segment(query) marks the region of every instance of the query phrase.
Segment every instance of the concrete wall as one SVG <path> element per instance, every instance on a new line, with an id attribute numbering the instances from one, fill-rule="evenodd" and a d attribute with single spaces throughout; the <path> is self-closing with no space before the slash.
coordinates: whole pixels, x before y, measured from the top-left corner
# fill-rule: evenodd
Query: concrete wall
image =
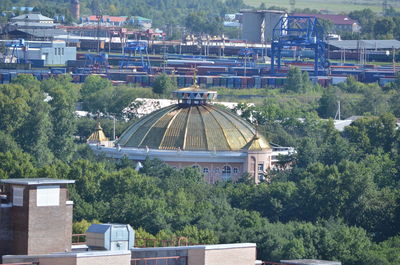
<path id="1" fill-rule="evenodd" d="M 256 247 L 250 247 L 246 248 L 237 248 L 227 249 L 205 250 L 205 261 L 201 264 L 214 265 L 254 265 L 256 260 Z"/>
<path id="2" fill-rule="evenodd" d="M 71 251 L 72 221 L 72 206 L 66 204 L 67 198 L 67 190 L 65 186 L 60 186 L 60 205 L 56 206 L 37 206 L 36 197 L 37 199 L 37 194 L 36 185 L 30 189 L 29 213 L 28 242 L 28 252 L 25 254 L 45 254 L 49 253 Z"/>
<path id="3" fill-rule="evenodd" d="M 271 42 L 271 41 L 273 37 L 273 30 L 274 28 L 278 23 L 280 19 L 283 14 L 278 13 L 274 13 L 270 12 L 272 13 L 265 13 L 264 20 L 265 18 L 265 27 L 264 38 L 266 42 Z"/>
<path id="4" fill-rule="evenodd" d="M 242 38 L 247 41 L 249 42 L 260 43 L 261 41 L 261 25 L 263 21 L 263 16 L 260 14 L 256 12 L 245 12 L 244 14 L 243 12 L 242 33 Z"/>
<path id="5" fill-rule="evenodd" d="M 78 257 L 77 260 L 76 265 L 111 265 L 109 264 L 116 265 L 129 265 L 131 260 L 131 256 L 130 253 L 126 253 L 128 254 L 118 255 L 107 256 L 89 257 Z"/>
<path id="6" fill-rule="evenodd" d="M 177 265 L 254 265 L 256 258 L 256 244 L 248 243 L 239 243 L 237 244 L 205 245 L 191 246 L 156 248 L 136 248 L 131 250 L 133 259 L 138 258 L 182 256 Z M 141 265 L 145 264 L 143 260 L 135 264 L 137 265 Z M 159 260 L 158 264 L 164 264 L 165 260 Z M 169 264 L 175 264 L 172 260 Z M 136 263 L 132 262 L 132 265 Z"/>

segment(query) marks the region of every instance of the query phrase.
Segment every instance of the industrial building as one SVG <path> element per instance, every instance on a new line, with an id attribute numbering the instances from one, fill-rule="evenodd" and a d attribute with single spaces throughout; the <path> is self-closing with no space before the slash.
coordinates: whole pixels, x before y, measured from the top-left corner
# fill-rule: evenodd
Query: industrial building
<path id="1" fill-rule="evenodd" d="M 25 28 L 28 27 L 54 27 L 57 25 L 54 23 L 54 19 L 44 16 L 39 13 L 31 13 L 29 14 L 24 14 L 14 17 L 10 19 L 10 24 Z"/>
<path id="2" fill-rule="evenodd" d="M 257 43 L 270 43 L 273 38 L 273 30 L 282 17 L 287 16 L 287 13 L 283 11 L 269 10 L 241 10 L 240 12 L 243 14 L 242 19 L 242 38 L 248 42 Z"/>
<path id="3" fill-rule="evenodd" d="M 56 36 L 61 35 L 65 35 L 68 33 L 63 30 L 58 28 L 59 24 L 54 23 L 54 19 L 44 16 L 38 13 L 32 13 L 30 14 L 25 14 L 11 18 L 9 23 L 4 27 L 2 34 L 7 39 L 15 39 L 36 40 L 40 41 L 49 40 L 54 40 Z"/>
<path id="4" fill-rule="evenodd" d="M 11 47 L 7 48 L 8 50 L 5 56 L 14 57 L 19 61 L 30 62 L 34 66 L 43 66 L 62 65 L 66 65 L 67 61 L 72 60 L 76 60 L 76 47 L 68 47 L 64 41 L 53 41 L 49 42 L 37 41 L 27 41 L 22 43 L 18 41 L 9 41 L 5 43 L 9 43 Z M 15 60 L 12 58 L 4 58 L 10 62 Z M 13 43 L 21 43 L 17 46 L 13 45 Z"/>
<path id="5" fill-rule="evenodd" d="M 115 143 L 100 140 L 96 143 L 92 143 L 95 137 L 91 137 L 89 144 L 96 154 L 102 154 L 108 157 L 118 159 L 125 157 L 136 162 L 143 162 L 147 157 L 160 159 L 172 166 L 178 168 L 190 167 L 197 168 L 202 172 L 206 181 L 210 183 L 226 180 L 237 181 L 244 173 L 248 173 L 253 177 L 255 184 L 265 179 L 266 172 L 275 165 L 278 155 L 293 152 L 293 148 L 272 148 L 265 138 L 258 134 L 257 130 L 251 124 L 229 111 L 216 106 L 211 102 L 217 98 L 216 91 L 202 90 L 195 83 L 193 86 L 175 91 L 174 94 L 177 99 L 177 104 L 171 105 L 145 116 L 129 127 L 125 131 Z M 98 127 L 95 135 L 103 136 Z"/>

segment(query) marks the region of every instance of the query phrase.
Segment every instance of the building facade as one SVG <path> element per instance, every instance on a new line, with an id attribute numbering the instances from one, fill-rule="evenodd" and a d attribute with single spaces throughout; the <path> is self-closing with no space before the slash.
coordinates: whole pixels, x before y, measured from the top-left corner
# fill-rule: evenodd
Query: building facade
<path id="1" fill-rule="evenodd" d="M 60 65 L 65 65 L 67 61 L 72 60 L 76 60 L 76 47 L 70 47 L 66 46 L 66 42 L 62 41 L 43 42 L 37 41 L 28 41 L 30 42 L 25 42 L 26 46 L 22 48 L 18 48 L 18 50 L 15 54 L 19 59 L 29 61 L 42 61 L 43 66 Z"/>
<path id="2" fill-rule="evenodd" d="M 241 10 L 242 16 L 242 39 L 254 43 L 270 43 L 273 38 L 273 30 L 282 17 L 287 16 L 287 13 L 283 11 L 269 10 Z"/>

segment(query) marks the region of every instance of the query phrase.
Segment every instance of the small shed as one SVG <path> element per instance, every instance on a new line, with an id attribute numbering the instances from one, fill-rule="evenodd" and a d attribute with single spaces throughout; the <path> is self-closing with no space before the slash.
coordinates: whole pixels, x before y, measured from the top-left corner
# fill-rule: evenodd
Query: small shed
<path id="1" fill-rule="evenodd" d="M 90 249 L 97 250 L 109 250 L 113 251 L 118 250 L 130 250 L 134 245 L 134 231 L 129 224 L 92 224 L 86 232 L 86 238 L 87 244 Z"/>

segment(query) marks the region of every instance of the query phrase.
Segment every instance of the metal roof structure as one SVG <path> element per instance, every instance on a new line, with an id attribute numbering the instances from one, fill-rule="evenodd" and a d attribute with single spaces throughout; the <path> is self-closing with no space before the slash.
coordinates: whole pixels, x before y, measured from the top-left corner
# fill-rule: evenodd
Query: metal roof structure
<path id="1" fill-rule="evenodd" d="M 57 36 L 63 35 L 67 35 L 67 32 L 63 30 L 59 29 L 49 28 L 42 28 L 40 29 L 16 29 L 16 31 L 19 31 L 38 38 L 53 38 Z"/>
<path id="2" fill-rule="evenodd" d="M 96 126 L 96 130 L 88 137 L 87 142 L 90 143 L 100 143 L 104 141 L 108 141 L 108 139 L 105 135 L 99 122 L 97 122 Z"/>
<path id="3" fill-rule="evenodd" d="M 331 41 L 327 41 L 328 45 L 338 49 L 352 50 L 356 50 L 362 48 L 362 49 L 379 50 L 386 49 L 386 50 L 395 48 L 396 49 L 400 49 L 400 41 L 396 40 L 340 40 L 342 41 L 334 40 L 329 40 Z"/>
<path id="4" fill-rule="evenodd" d="M 117 143 L 120 147 L 147 148 L 167 150 L 210 151 L 237 151 L 241 150 L 251 142 L 256 132 L 255 128 L 250 124 L 233 113 L 213 105 L 208 104 L 198 105 L 184 105 L 176 104 L 156 111 L 144 117 L 129 127 L 121 136 Z M 253 149 L 261 146 L 269 149 L 267 141 L 261 137 L 257 140 L 263 143 L 250 144 L 249 148 Z"/>
<path id="5" fill-rule="evenodd" d="M 75 180 L 58 179 L 46 178 L 22 178 L 20 179 L 2 179 L 1 178 L 0 183 L 7 184 L 26 185 L 40 185 L 59 184 L 71 184 L 75 183 Z"/>
<path id="6" fill-rule="evenodd" d="M 14 17 L 9 20 L 13 22 L 16 21 L 46 21 L 50 22 L 54 21 L 54 19 L 44 16 L 41 14 L 35 13 L 31 13 L 29 14 L 25 14 Z"/>

